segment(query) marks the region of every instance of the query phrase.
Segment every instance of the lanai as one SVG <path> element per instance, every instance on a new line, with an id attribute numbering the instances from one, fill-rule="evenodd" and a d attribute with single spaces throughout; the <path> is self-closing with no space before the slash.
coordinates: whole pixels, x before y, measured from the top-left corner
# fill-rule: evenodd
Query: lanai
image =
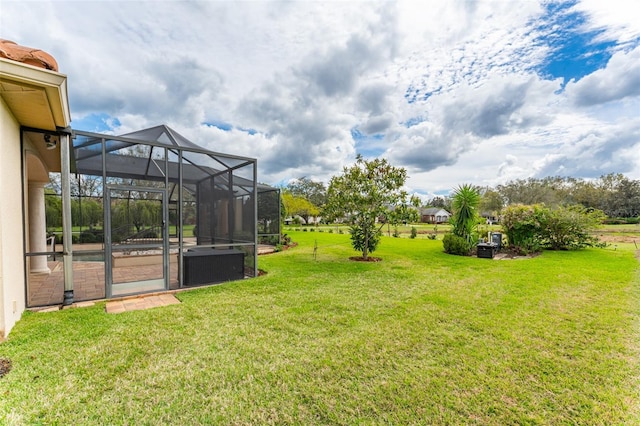
<path id="1" fill-rule="evenodd" d="M 75 289 L 74 301 L 157 291 L 255 276 L 257 271 L 258 220 L 261 224 L 261 234 L 279 235 L 279 194 L 274 188 L 257 183 L 256 159 L 209 151 L 195 144 L 168 127 L 163 125 L 116 137 L 81 131 L 73 131 L 70 161 L 71 177 L 72 255 L 73 273 L 71 279 L 63 277 L 65 290 Z M 47 190 L 47 229 L 52 243 L 47 253 L 50 261 L 59 262 L 62 257 L 60 236 L 61 220 L 55 216 L 55 206 L 64 202 L 62 191 Z M 63 269 L 56 262 L 49 277 L 30 273 L 28 288 L 28 306 L 44 303 L 43 291 L 59 292 L 55 274 Z M 48 135 L 34 130 L 25 132 L 30 139 L 42 138 L 56 144 L 57 135 Z M 84 291 L 88 283 L 87 270 L 96 271 L 91 273 L 91 292 Z M 48 300 L 58 300 L 63 296 L 55 293 Z M 27 253 L 27 257 L 37 258 L 41 253 Z"/>

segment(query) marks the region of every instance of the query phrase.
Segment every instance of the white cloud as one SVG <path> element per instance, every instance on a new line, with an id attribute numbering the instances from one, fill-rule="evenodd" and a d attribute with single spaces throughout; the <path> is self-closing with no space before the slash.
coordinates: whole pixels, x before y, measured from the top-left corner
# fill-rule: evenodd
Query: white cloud
<path id="1" fill-rule="evenodd" d="M 605 68 L 598 70 L 576 82 L 572 81 L 566 87 L 567 92 L 576 106 L 589 106 L 640 96 L 640 46 L 628 52 L 618 52 L 613 55 Z"/>
<path id="2" fill-rule="evenodd" d="M 551 82 L 538 75 L 538 69 L 554 48 L 539 41 L 544 29 L 545 5 L 533 0 L 506 1 L 386 2 L 208 2 L 124 2 L 92 1 L 19 2 L 3 0 L 0 24 L 5 38 L 52 53 L 69 79 L 69 94 L 74 121 L 90 114 L 104 114 L 111 123 L 120 122 L 117 134 L 165 123 L 196 143 L 211 149 L 258 158 L 260 180 L 274 183 L 302 176 L 326 180 L 354 159 L 356 152 L 382 152 L 396 165 L 410 169 L 410 186 L 427 194 L 449 189 L 465 181 L 489 186 L 516 178 L 561 173 L 588 176 L 614 171 L 640 176 L 638 121 L 640 105 L 640 21 L 630 12 L 626 1 L 580 0 L 571 10 L 585 13 L 584 30 L 599 31 L 599 39 L 615 41 L 614 54 L 606 66 L 562 88 L 561 79 Z M 228 123 L 232 130 L 221 130 L 206 123 Z M 365 136 L 354 142 L 352 129 Z"/>
<path id="3" fill-rule="evenodd" d="M 620 125 L 604 125 L 597 128 L 593 127 L 586 129 L 568 144 L 563 145 L 562 149 L 547 155 L 536 162 L 537 176 L 543 176 L 555 175 L 568 176 L 598 177 L 604 174 L 613 173 L 627 173 L 636 174 L 638 167 L 638 155 L 628 155 L 640 150 L 640 118 Z"/>
<path id="4" fill-rule="evenodd" d="M 599 39 L 612 40 L 616 40 L 623 46 L 635 42 L 640 36 L 640 22 L 637 5 L 627 0 L 609 0 L 605 1 L 597 0 L 582 0 L 574 6 L 574 9 L 586 13 L 590 18 L 585 25 L 592 29 L 602 31 Z"/>

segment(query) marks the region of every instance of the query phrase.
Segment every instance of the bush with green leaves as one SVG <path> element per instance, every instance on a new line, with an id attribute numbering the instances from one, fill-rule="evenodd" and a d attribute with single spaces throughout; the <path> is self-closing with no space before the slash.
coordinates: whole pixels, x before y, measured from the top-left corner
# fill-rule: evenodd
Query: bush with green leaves
<path id="1" fill-rule="evenodd" d="M 540 203 L 535 205 L 514 205 L 506 207 L 502 212 L 501 221 L 503 231 L 507 237 L 509 246 L 518 250 L 526 252 L 534 252 L 542 249 L 561 250 L 578 249 L 591 246 L 598 246 L 599 240 L 591 234 L 603 221 L 605 216 L 601 210 L 587 209 L 581 205 L 567 206 L 550 209 Z"/>
<path id="2" fill-rule="evenodd" d="M 417 236 L 417 229 L 414 225 L 412 228 L 411 226 L 411 230 L 410 237 L 411 239 L 415 239 Z"/>
<path id="3" fill-rule="evenodd" d="M 139 235 L 140 238 L 156 239 L 160 237 L 159 236 L 157 232 L 155 230 L 151 229 L 146 229 L 148 230 L 143 230 Z"/>
<path id="4" fill-rule="evenodd" d="M 446 233 L 443 238 L 443 243 L 444 251 L 449 254 L 464 256 L 469 256 L 471 253 L 472 245 L 464 238 L 456 235 L 452 233 Z"/>
<path id="5" fill-rule="evenodd" d="M 82 243 L 99 243 L 103 242 L 103 238 L 102 231 L 91 230 L 87 230 L 82 232 L 79 237 L 79 242 Z"/>
<path id="6" fill-rule="evenodd" d="M 517 204 L 505 207 L 502 211 L 501 220 L 502 229 L 507 238 L 508 245 L 514 249 L 529 252 L 539 251 L 542 247 L 541 234 L 546 208 L 545 206 L 540 204 L 528 205 Z"/>
<path id="7" fill-rule="evenodd" d="M 599 210 L 587 209 L 582 206 L 577 205 L 575 206 L 563 207 L 548 211 L 545 216 L 541 233 L 541 239 L 546 247 L 553 250 L 559 250 L 578 249 L 586 247 L 598 245 L 599 241 L 592 233 L 602 222 L 605 217 L 604 213 Z"/>

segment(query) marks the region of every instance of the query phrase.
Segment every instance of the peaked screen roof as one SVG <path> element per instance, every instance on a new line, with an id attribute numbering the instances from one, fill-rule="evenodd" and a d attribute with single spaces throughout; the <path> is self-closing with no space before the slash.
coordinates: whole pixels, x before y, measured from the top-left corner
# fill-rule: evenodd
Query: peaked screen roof
<path id="1" fill-rule="evenodd" d="M 121 137 L 133 139 L 150 142 L 156 142 L 169 147 L 179 147 L 198 150 L 203 150 L 204 148 L 192 142 L 169 127 L 165 125 L 161 125 L 122 135 Z"/>
<path id="2" fill-rule="evenodd" d="M 107 175 L 114 177 L 155 180 L 164 180 L 167 174 L 170 182 L 178 182 L 178 164 L 174 159 L 168 161 L 166 171 L 164 167 L 164 161 L 153 156 L 153 148 L 142 155 L 128 150 L 139 144 L 166 147 L 173 151 L 183 151 L 183 180 L 185 184 L 193 184 L 216 175 L 220 181 L 224 181 L 226 172 L 251 164 L 255 166 L 256 160 L 227 154 L 211 152 L 190 141 L 166 125 L 161 125 L 118 136 L 104 135 L 80 131 L 76 131 L 77 137 L 73 143 L 72 171 L 97 176 L 102 175 L 103 160 L 102 155 L 102 141 L 105 145 Z M 253 181 L 249 176 L 241 177 L 234 172 L 233 183 L 235 187 L 248 188 L 253 187 Z M 259 192 L 276 190 L 267 185 L 256 183 Z"/>

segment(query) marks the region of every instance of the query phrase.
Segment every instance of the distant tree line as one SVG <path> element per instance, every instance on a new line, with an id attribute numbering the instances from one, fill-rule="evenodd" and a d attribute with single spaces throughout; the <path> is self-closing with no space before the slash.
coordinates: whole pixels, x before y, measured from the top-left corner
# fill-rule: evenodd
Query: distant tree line
<path id="1" fill-rule="evenodd" d="M 518 179 L 493 187 L 481 187 L 471 184 L 460 185 L 450 196 L 438 196 L 431 199 L 425 206 L 443 208 L 453 213 L 451 221 L 452 230 L 443 241 L 447 253 L 467 255 L 472 252 L 478 238 L 476 226 L 487 217 L 502 220 L 510 247 L 524 253 L 548 249 L 561 250 L 582 248 L 599 244 L 590 231 L 604 221 L 634 223 L 640 222 L 640 182 L 618 173 L 612 173 L 593 180 L 568 177 L 554 177 Z M 311 219 L 321 217 L 324 221 L 342 220 L 349 224 L 355 249 L 363 251 L 363 259 L 375 249 L 380 235 L 379 223 L 399 224 L 417 220 L 417 205 L 402 189 L 407 176 L 405 169 L 392 167 L 384 160 L 367 161 L 360 157 L 351 168 L 345 168 L 342 175 L 332 177 L 328 189 L 324 184 L 304 177 L 294 180 L 282 189 L 282 201 L 286 217 L 313 223 Z"/>
<path id="2" fill-rule="evenodd" d="M 482 215 L 497 217 L 502 209 L 507 206 L 519 204 L 529 205 L 542 204 L 552 208 L 562 206 L 580 205 L 588 209 L 602 210 L 608 218 L 620 218 L 624 219 L 640 217 L 640 181 L 627 178 L 622 174 L 616 174 L 612 173 L 593 180 L 589 180 L 567 177 L 555 177 L 520 179 L 512 181 L 494 188 L 488 187 L 478 188 L 481 195 L 479 209 Z M 451 198 L 440 196 L 429 201 L 429 206 L 451 209 Z"/>
<path id="3" fill-rule="evenodd" d="M 565 206 L 580 205 L 587 209 L 601 210 L 610 219 L 631 219 L 640 217 L 640 181 L 631 179 L 619 173 L 611 173 L 592 180 L 568 177 L 554 177 L 519 179 L 494 187 L 478 187 L 480 195 L 479 210 L 483 216 L 498 218 L 502 209 L 508 206 L 520 204 L 529 205 L 542 204 L 551 208 Z M 303 177 L 291 182 L 282 189 L 285 214 L 289 217 L 300 217 L 307 223 L 313 218 L 323 215 L 323 209 L 327 200 L 327 189 L 323 183 Z M 426 207 L 437 207 L 452 211 L 452 196 L 437 196 L 426 202 Z"/>

